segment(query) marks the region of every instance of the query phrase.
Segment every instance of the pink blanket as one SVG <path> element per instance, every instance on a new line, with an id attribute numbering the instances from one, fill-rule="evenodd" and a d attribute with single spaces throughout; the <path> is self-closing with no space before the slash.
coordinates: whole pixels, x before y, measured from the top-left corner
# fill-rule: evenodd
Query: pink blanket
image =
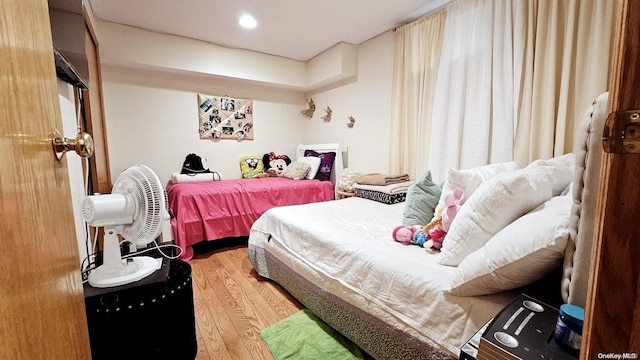
<path id="1" fill-rule="evenodd" d="M 172 227 L 175 243 L 184 249 L 182 260 L 189 260 L 193 255 L 192 245 L 203 240 L 214 240 L 228 237 L 247 236 L 254 221 L 269 209 L 278 206 L 291 205 L 331 200 L 334 199 L 334 184 L 328 181 L 308 180 L 293 180 L 281 177 L 265 178 L 241 179 L 192 183 L 182 183 L 167 185 L 167 190 Z"/>

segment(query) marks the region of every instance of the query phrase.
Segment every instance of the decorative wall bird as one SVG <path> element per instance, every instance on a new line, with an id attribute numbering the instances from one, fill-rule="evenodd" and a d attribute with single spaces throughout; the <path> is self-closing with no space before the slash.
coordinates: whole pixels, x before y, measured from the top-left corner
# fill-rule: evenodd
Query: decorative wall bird
<path id="1" fill-rule="evenodd" d="M 349 122 L 347 123 L 346 124 L 348 128 L 353 128 L 355 123 L 355 119 L 352 116 L 348 116 Z"/>
<path id="2" fill-rule="evenodd" d="M 308 109 L 302 110 L 301 112 L 303 116 L 308 118 L 312 118 L 316 108 L 315 104 L 312 98 L 311 98 L 307 100 Z"/>
<path id="3" fill-rule="evenodd" d="M 331 121 L 332 111 L 332 110 L 328 105 L 325 110 L 326 114 L 320 118 L 325 122 L 327 122 Z"/>

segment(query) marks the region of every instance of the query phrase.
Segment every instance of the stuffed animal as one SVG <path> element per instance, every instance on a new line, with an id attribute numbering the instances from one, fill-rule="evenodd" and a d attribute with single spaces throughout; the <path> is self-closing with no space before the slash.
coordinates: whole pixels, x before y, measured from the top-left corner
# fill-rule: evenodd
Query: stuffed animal
<path id="1" fill-rule="evenodd" d="M 440 250 L 453 220 L 457 214 L 464 200 L 464 191 L 457 187 L 452 193 L 446 196 L 445 201 L 445 207 L 438 210 L 438 211 L 432 220 L 423 228 L 423 232 L 427 234 L 428 240 L 424 243 L 424 247 L 438 251 Z"/>
<path id="2" fill-rule="evenodd" d="M 442 209 L 440 209 L 429 223 L 423 227 L 423 233 L 427 234 L 428 240 L 424 243 L 424 247 L 433 250 L 438 251 L 441 249 L 446 233 L 442 226 Z"/>
<path id="3" fill-rule="evenodd" d="M 396 241 L 406 245 L 416 245 L 430 249 L 438 252 L 442 246 L 446 233 L 442 228 L 442 211 L 439 211 L 437 215 L 432 219 L 430 223 L 423 227 L 419 225 L 407 226 L 398 226 L 393 230 L 392 235 L 393 239 Z"/>
<path id="4" fill-rule="evenodd" d="M 392 234 L 393 239 L 398 242 L 402 243 L 406 245 L 417 245 L 423 247 L 427 240 L 428 240 L 427 236 L 424 232 L 422 226 L 418 225 L 411 226 L 399 226 L 395 228 Z"/>
<path id="5" fill-rule="evenodd" d="M 285 168 L 291 163 L 291 159 L 285 155 L 277 155 L 273 152 L 269 152 L 263 156 L 263 165 L 266 173 L 270 176 L 281 176 Z"/>
<path id="6" fill-rule="evenodd" d="M 418 232 L 422 232 L 422 226 L 418 225 L 408 226 L 401 226 L 397 226 L 393 231 L 392 234 L 393 239 L 398 242 L 409 245 L 413 243 L 414 234 Z"/>
<path id="7" fill-rule="evenodd" d="M 445 201 L 445 206 L 444 210 L 442 214 L 442 226 L 444 231 L 448 232 L 451 224 L 453 220 L 457 214 L 464 200 L 464 191 L 460 188 L 455 188 L 452 193 L 446 196 Z"/>
<path id="8" fill-rule="evenodd" d="M 436 214 L 428 224 L 423 227 L 418 225 L 408 226 L 399 226 L 394 229 L 392 235 L 393 239 L 398 242 L 409 245 L 418 245 L 434 251 L 440 251 L 448 231 L 452 222 L 463 203 L 464 199 L 464 191 L 457 187 L 453 192 L 445 197 L 445 206 L 437 210 Z"/>
<path id="9" fill-rule="evenodd" d="M 438 227 L 431 229 L 427 234 L 428 239 L 423 246 L 439 252 L 442 247 L 443 242 L 446 235 L 446 233 Z"/>
<path id="10" fill-rule="evenodd" d="M 428 234 L 427 234 L 421 229 L 420 231 L 416 231 L 413 236 L 413 241 L 412 243 L 421 247 L 425 247 L 425 245 L 429 240 Z"/>

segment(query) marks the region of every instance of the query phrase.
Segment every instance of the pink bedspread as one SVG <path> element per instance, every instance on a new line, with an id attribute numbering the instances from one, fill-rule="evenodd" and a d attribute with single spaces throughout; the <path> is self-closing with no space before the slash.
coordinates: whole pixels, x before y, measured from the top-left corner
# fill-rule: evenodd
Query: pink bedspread
<path id="1" fill-rule="evenodd" d="M 214 240 L 228 237 L 247 236 L 254 221 L 267 210 L 273 207 L 325 201 L 334 199 L 334 185 L 329 181 L 307 180 L 293 180 L 281 177 L 261 178 L 170 184 L 167 188 L 169 207 L 172 216 L 171 222 L 175 243 L 184 249 L 182 260 L 189 260 L 193 255 L 192 245 L 204 240 Z"/>

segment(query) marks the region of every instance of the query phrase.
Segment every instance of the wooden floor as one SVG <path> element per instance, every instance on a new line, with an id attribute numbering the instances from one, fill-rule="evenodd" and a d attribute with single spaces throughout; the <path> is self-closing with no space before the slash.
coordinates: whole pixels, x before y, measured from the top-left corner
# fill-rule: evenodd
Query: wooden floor
<path id="1" fill-rule="evenodd" d="M 274 359 L 259 334 L 261 330 L 299 311 L 303 307 L 277 284 L 263 279 L 256 273 L 248 259 L 246 245 L 233 245 L 197 254 L 188 262 L 192 267 L 195 312 L 198 347 L 197 360 L 246 359 Z"/>

